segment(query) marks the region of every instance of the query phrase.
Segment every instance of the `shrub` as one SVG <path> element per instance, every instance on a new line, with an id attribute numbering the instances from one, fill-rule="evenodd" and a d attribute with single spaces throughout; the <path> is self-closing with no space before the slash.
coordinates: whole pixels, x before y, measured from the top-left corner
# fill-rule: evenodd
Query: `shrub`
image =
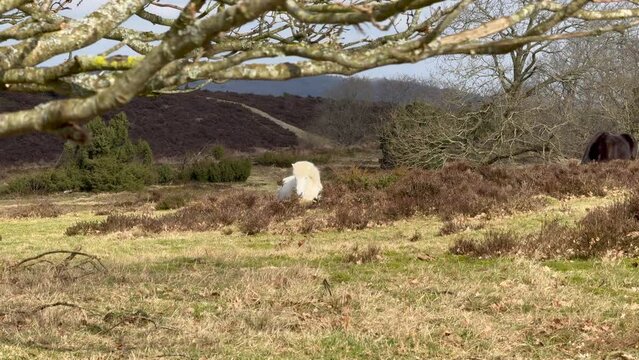
<path id="1" fill-rule="evenodd" d="M 347 229 L 356 229 L 360 230 L 366 228 L 370 221 L 370 219 L 366 216 L 365 212 L 361 207 L 353 206 L 344 206 L 336 209 L 335 214 L 331 223 L 332 226 L 340 230 Z"/>
<path id="2" fill-rule="evenodd" d="M 556 150 L 563 141 L 540 125 L 549 116 L 539 113 L 543 107 L 535 106 L 531 108 L 520 98 L 508 96 L 494 97 L 490 102 L 479 107 L 461 102 L 448 110 L 442 107 L 436 108 L 428 104 L 417 102 L 403 106 L 396 107 L 387 118 L 380 132 L 380 147 L 382 151 L 381 165 L 385 168 L 396 166 L 405 166 L 432 169 L 439 168 L 452 161 L 470 161 L 480 164 L 491 164 L 507 160 L 517 159 L 521 162 L 533 160 L 539 161 L 560 155 Z"/>
<path id="3" fill-rule="evenodd" d="M 143 140 L 139 140 L 134 145 L 130 140 L 128 132 L 129 123 L 124 112 L 113 117 L 107 125 L 102 119 L 97 118 L 88 123 L 87 128 L 92 132 L 92 140 L 88 145 L 84 146 L 69 143 L 65 144 L 59 168 L 10 180 L 6 192 L 23 194 L 30 193 L 44 193 L 70 190 L 93 191 L 111 191 L 138 190 L 147 185 L 155 183 L 159 180 L 158 172 L 153 166 L 153 156 L 149 144 Z M 164 173 L 162 178 L 166 179 L 168 174 Z"/>
<path id="4" fill-rule="evenodd" d="M 328 153 L 321 153 L 307 154 L 297 151 L 268 151 L 263 153 L 255 158 L 255 163 L 264 166 L 272 166 L 286 168 L 290 167 L 294 163 L 298 161 L 309 161 L 317 165 L 326 164 L 331 160 L 331 155 Z"/>
<path id="5" fill-rule="evenodd" d="M 217 171 L 211 170 L 209 176 L 209 181 L 214 182 L 242 182 L 247 180 L 251 172 L 251 162 L 247 159 L 222 159 L 217 165 Z"/>
<path id="6" fill-rule="evenodd" d="M 55 204 L 48 202 L 43 202 L 29 205 L 21 206 L 7 210 L 7 216 L 14 218 L 27 218 L 31 217 L 46 218 L 52 218 L 60 216 L 64 213 L 63 209 L 59 206 Z"/>
<path id="7" fill-rule="evenodd" d="M 270 224 L 284 221 L 300 214 L 302 207 L 294 201 L 284 202 L 277 201 L 273 197 L 246 191 L 230 190 L 215 197 L 211 197 L 199 203 L 184 207 L 173 213 L 154 218 L 140 216 L 110 215 L 104 221 L 85 222 L 77 223 L 66 230 L 66 235 L 93 234 L 123 231 L 136 227 L 149 232 L 174 231 L 203 231 L 219 229 L 236 223 L 244 233 L 252 235 L 265 230 Z"/>
<path id="8" fill-rule="evenodd" d="M 440 236 L 444 236 L 460 232 L 466 229 L 466 227 L 462 224 L 458 222 L 453 221 L 453 219 L 452 219 L 445 221 L 441 228 L 440 229 L 439 234 Z"/>
<path id="9" fill-rule="evenodd" d="M 185 196 L 178 194 L 174 194 L 162 198 L 158 201 L 155 207 L 156 210 L 166 210 L 177 209 L 185 206 L 187 202 Z"/>
<path id="10" fill-rule="evenodd" d="M 539 231 L 535 233 L 524 236 L 517 251 L 518 254 L 540 259 L 549 258 L 575 258 L 575 242 L 576 236 L 575 228 L 563 224 L 556 220 L 552 220 L 543 223 Z"/>
<path id="11" fill-rule="evenodd" d="M 416 242 L 422 240 L 422 234 L 420 232 L 416 231 L 409 239 L 410 242 Z"/>
<path id="12" fill-rule="evenodd" d="M 390 199 L 397 201 L 405 206 L 404 213 L 408 214 L 418 212 L 436 214 L 447 220 L 457 215 L 473 216 L 489 211 L 498 205 L 506 203 L 509 199 L 507 190 L 491 181 L 487 181 L 477 172 L 454 169 L 448 171 L 414 171 L 408 176 L 404 177 L 388 188 L 387 192 Z"/>
<path id="13" fill-rule="evenodd" d="M 94 228 L 98 226 L 99 222 L 97 221 L 83 221 L 75 224 L 69 227 L 65 231 L 65 235 L 69 236 L 84 235 L 89 234 Z"/>
<path id="14" fill-rule="evenodd" d="M 89 161 L 81 175 L 81 185 L 80 190 L 85 191 L 121 191 L 123 190 L 134 191 L 142 189 L 146 185 L 150 185 L 157 182 L 157 175 L 152 167 L 139 163 L 131 163 L 123 164 L 119 162 L 113 157 L 105 157 Z"/>
<path id="15" fill-rule="evenodd" d="M 511 254 L 517 249 L 518 240 L 515 234 L 509 231 L 490 231 L 484 235 L 483 241 L 477 241 L 465 238 L 458 238 L 450 249 L 450 253 L 458 255 L 469 255 L 477 257 L 482 257 L 501 256 Z"/>
<path id="16" fill-rule="evenodd" d="M 214 159 L 219 160 L 221 160 L 223 157 L 224 159 L 225 152 L 225 148 L 221 145 L 217 145 L 213 147 L 210 152 Z"/>
<path id="17" fill-rule="evenodd" d="M 184 169 L 182 173 L 182 178 L 186 180 L 205 182 L 242 182 L 247 180 L 251 172 L 251 163 L 248 159 L 236 158 L 226 158 L 218 161 L 210 159 L 197 161 Z"/>
<path id="18" fill-rule="evenodd" d="M 68 190 L 79 190 L 82 184 L 77 172 L 73 169 L 57 169 L 53 170 L 47 170 L 13 179 L 8 182 L 6 190 L 9 193 L 20 194 L 43 193 L 58 192 Z"/>
<path id="19" fill-rule="evenodd" d="M 405 174 L 350 171 L 343 173 L 335 172 L 325 184 L 320 203 L 310 206 L 310 215 L 286 228 L 296 231 L 309 232 L 328 227 L 339 229 L 356 229 L 406 218 L 416 214 L 437 215 L 446 221 L 440 234 L 454 233 L 466 228 L 477 229 L 483 226 L 481 219 L 506 211 L 528 209 L 530 202 L 521 199 L 534 199 L 536 194 L 544 194 L 547 202 L 550 195 L 559 198 L 570 196 L 602 193 L 606 187 L 623 186 L 636 186 L 639 181 L 639 164 L 612 162 L 595 166 L 578 166 L 571 164 L 540 165 L 520 167 L 478 167 L 463 163 L 452 164 L 435 171 L 413 170 Z M 247 233 L 261 232 L 280 222 L 292 219 L 309 209 L 292 200 L 288 202 L 278 202 L 271 192 L 267 194 L 251 190 L 230 190 L 188 206 L 159 218 L 160 224 L 150 223 L 148 231 L 184 230 L 201 231 L 236 225 Z M 639 212 L 639 205 L 628 204 L 618 207 L 615 216 L 593 212 L 578 225 L 583 233 L 582 238 L 575 237 L 571 230 L 548 223 L 537 236 L 548 237 L 548 241 L 522 238 L 523 245 L 517 245 L 517 252 L 554 256 L 553 251 L 570 256 L 568 249 L 579 256 L 595 256 L 613 245 L 630 252 L 633 238 L 625 235 L 639 230 L 635 225 L 634 214 Z M 584 250 L 591 239 L 598 237 L 611 244 L 593 244 L 592 254 L 575 249 L 575 242 L 580 241 Z M 395 174 L 397 180 L 377 182 L 377 177 L 383 178 Z M 551 240 L 555 235 L 564 239 L 558 242 Z M 480 254 L 484 250 L 473 251 Z M 569 187 L 566 183 L 575 184 Z"/>
<path id="20" fill-rule="evenodd" d="M 265 230 L 271 222 L 271 218 L 266 214 L 255 211 L 254 212 L 250 212 L 240 219 L 238 226 L 240 231 L 248 235 L 254 235 L 259 233 Z"/>
<path id="21" fill-rule="evenodd" d="M 345 171 L 337 173 L 333 177 L 335 182 L 343 184 L 347 186 L 349 190 L 354 191 L 374 189 L 385 189 L 397 182 L 405 173 L 405 171 L 400 169 L 396 169 L 392 171 L 377 171 L 365 170 L 353 167 Z"/>
<path id="22" fill-rule="evenodd" d="M 339 229 L 362 229 L 373 223 L 379 223 L 390 220 L 393 215 L 388 214 L 389 203 L 384 192 L 379 190 L 351 191 L 343 184 L 327 183 L 322 192 L 322 199 L 317 206 L 328 211 L 331 215 L 327 222 L 329 226 Z"/>
<path id="23" fill-rule="evenodd" d="M 559 250 L 567 257 L 583 258 L 598 257 L 605 255 L 608 251 L 623 252 L 630 256 L 639 256 L 639 232 L 639 194 L 635 192 L 624 200 L 605 207 L 596 208 L 592 210 L 581 220 L 577 224 L 576 228 L 569 229 L 568 236 L 559 236 L 552 234 L 555 238 L 555 247 L 560 246 Z M 551 242 L 551 236 L 545 236 L 542 242 Z M 559 229 L 555 233 L 567 232 L 567 229 Z"/>
<path id="24" fill-rule="evenodd" d="M 440 236 L 444 236 L 453 234 L 461 232 L 467 229 L 476 230 L 480 229 L 484 227 L 484 223 L 474 223 L 469 221 L 465 221 L 462 219 L 454 218 L 456 219 L 452 219 L 446 220 L 440 229 L 439 234 Z"/>
<path id="25" fill-rule="evenodd" d="M 470 135 L 465 130 L 464 123 L 452 114 L 447 114 L 439 109 L 424 103 L 415 103 L 402 106 L 398 106 L 390 112 L 380 132 L 380 147 L 382 154 L 380 161 L 381 168 L 391 168 L 398 165 L 427 168 L 437 168 L 443 166 L 447 161 L 460 160 L 466 155 L 464 147 L 467 141 L 465 137 Z"/>
<path id="26" fill-rule="evenodd" d="M 104 221 L 82 221 L 66 229 L 65 235 L 70 236 L 96 234 L 102 234 L 120 231 L 124 231 L 132 228 L 138 226 L 142 227 L 144 229 L 158 229 L 159 222 L 156 219 L 148 217 L 133 215 L 122 215 L 116 214 L 114 215 L 108 215 Z"/>
<path id="27" fill-rule="evenodd" d="M 5 190 L 9 193 L 23 194 L 32 193 L 44 192 L 49 190 L 50 186 L 48 182 L 49 174 L 42 173 L 42 174 L 26 176 L 16 178 L 9 181 Z"/>
<path id="28" fill-rule="evenodd" d="M 152 151 L 150 145 L 145 140 L 139 139 L 136 145 L 135 153 L 139 160 L 145 165 L 152 165 L 154 161 Z"/>
<path id="29" fill-rule="evenodd" d="M 639 237 L 639 195 L 634 193 L 625 200 L 606 207 L 597 208 L 592 210 L 573 227 L 562 224 L 555 220 L 543 224 L 540 231 L 516 239 L 512 233 L 502 232 L 492 232 L 487 234 L 482 242 L 463 237 L 458 239 L 450 249 L 451 253 L 481 257 L 494 256 L 501 256 L 518 254 L 541 259 L 551 258 L 582 259 L 605 256 L 609 253 L 622 253 L 628 256 L 639 256 L 639 245 L 637 241 Z"/>
<path id="30" fill-rule="evenodd" d="M 169 165 L 165 164 L 161 164 L 156 166 L 157 179 L 159 184 L 169 184 L 176 180 L 176 173 L 174 169 Z"/>

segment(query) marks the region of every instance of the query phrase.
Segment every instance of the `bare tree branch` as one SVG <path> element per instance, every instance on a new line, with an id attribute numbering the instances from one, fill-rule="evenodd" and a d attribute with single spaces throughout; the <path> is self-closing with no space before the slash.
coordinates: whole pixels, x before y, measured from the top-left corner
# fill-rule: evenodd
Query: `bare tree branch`
<path id="1" fill-rule="evenodd" d="M 496 55 L 512 52 L 513 74 L 498 57 L 493 58 L 502 85 L 520 91 L 522 83 L 529 80 L 537 68 L 538 55 L 545 50 L 549 42 L 624 31 L 638 26 L 639 5 L 631 1 L 616 1 L 612 4 L 583 0 L 564 2 L 545 0 L 531 2 L 516 0 L 458 0 L 451 2 L 436 0 L 347 1 L 323 0 L 194 0 L 183 6 L 150 0 L 111 0 L 82 19 L 65 18 L 63 10 L 82 5 L 69 1 L 52 2 L 43 0 L 4 0 L 0 5 L 0 59 L 0 87 L 10 91 L 53 91 L 72 97 L 43 104 L 35 108 L 18 112 L 0 114 L 0 136 L 39 131 L 54 132 L 71 139 L 77 139 L 79 126 L 95 116 L 121 106 L 138 95 L 183 91 L 182 86 L 195 81 L 221 81 L 233 79 L 265 79 L 278 80 L 332 73 L 349 75 L 384 65 L 417 62 L 434 56 L 460 54 L 479 54 Z M 100 54 L 85 56 L 71 56 L 65 61 L 51 62 L 55 56 L 75 52 L 103 39 L 113 40 L 117 43 Z M 122 24 L 135 17 L 169 28 L 163 32 L 143 31 L 127 28 Z M 158 6 L 181 10 L 178 17 L 155 14 Z M 117 52 L 127 46 L 140 56 L 118 56 Z M 265 58 L 280 59 L 275 64 L 260 63 Z M 380 30 L 372 31 L 364 30 L 367 24 Z M 289 57 L 302 58 L 293 63 Z"/>

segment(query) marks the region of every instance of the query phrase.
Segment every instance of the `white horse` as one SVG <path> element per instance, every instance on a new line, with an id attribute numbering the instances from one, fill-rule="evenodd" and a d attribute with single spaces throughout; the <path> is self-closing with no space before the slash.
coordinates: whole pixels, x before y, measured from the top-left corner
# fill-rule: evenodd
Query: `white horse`
<path id="1" fill-rule="evenodd" d="M 280 200 L 284 200 L 288 199 L 295 193 L 299 196 L 302 202 L 310 202 L 319 200 L 319 195 L 323 188 L 320 179 L 320 173 L 316 166 L 310 162 L 306 161 L 300 161 L 293 164 L 293 176 L 286 177 L 282 181 L 282 186 L 278 189 L 277 198 Z"/>

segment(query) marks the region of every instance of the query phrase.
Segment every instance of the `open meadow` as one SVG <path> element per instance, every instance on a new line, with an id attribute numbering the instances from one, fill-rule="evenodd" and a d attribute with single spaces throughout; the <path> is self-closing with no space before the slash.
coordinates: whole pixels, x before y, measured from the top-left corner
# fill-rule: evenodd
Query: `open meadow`
<path id="1" fill-rule="evenodd" d="M 0 0 L 0 359 L 66 359 L 639 359 L 639 0 L 451 0 Z"/>
<path id="2" fill-rule="evenodd" d="M 272 210 L 277 182 L 290 170 L 256 166 L 246 183 L 231 185 L 202 185 L 158 186 L 139 192 L 91 194 L 75 193 L 44 196 L 4 197 L 0 201 L 0 350 L 2 359 L 231 358 L 440 358 L 444 359 L 499 358 L 609 358 L 628 359 L 639 356 L 639 269 L 632 248 L 626 243 L 608 243 L 609 247 L 580 249 L 573 231 L 604 231 L 602 226 L 588 228 L 581 220 L 598 207 L 626 204 L 631 190 L 613 184 L 635 177 L 639 167 L 623 162 L 581 166 L 571 164 L 528 167 L 510 178 L 491 176 L 504 182 L 498 185 L 485 184 L 491 173 L 458 165 L 426 174 L 356 170 L 347 165 L 322 168 L 326 194 L 319 204 L 304 208 L 288 203 L 296 211 Z M 157 204 L 170 197 L 186 198 L 176 209 L 160 210 Z M 246 218 L 270 211 L 276 214 L 254 226 Z M 426 196 L 435 200 L 426 208 L 408 202 Z M 604 188 L 591 174 L 609 174 Z M 568 249 L 559 237 L 571 237 L 576 249 Z M 518 246 L 522 242 L 545 242 L 546 247 Z M 379 199 L 385 193 L 400 210 Z M 570 178 L 576 179 L 569 187 L 555 184 Z M 538 172 L 555 169 L 552 180 Z M 401 198 L 407 188 L 417 195 Z M 227 213 L 228 220 L 210 220 Z M 526 178 L 522 175 L 535 171 L 539 175 Z M 472 180 L 481 171 L 481 181 Z M 428 195 L 424 191 L 440 186 Z"/>

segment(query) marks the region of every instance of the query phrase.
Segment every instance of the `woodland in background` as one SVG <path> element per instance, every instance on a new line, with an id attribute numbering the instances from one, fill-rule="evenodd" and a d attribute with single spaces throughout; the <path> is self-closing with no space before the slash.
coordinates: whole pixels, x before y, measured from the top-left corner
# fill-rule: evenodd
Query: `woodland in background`
<path id="1" fill-rule="evenodd" d="M 463 160 L 481 164 L 512 162 L 542 162 L 581 157 L 587 141 L 598 131 L 627 132 L 637 136 L 639 131 L 639 73 L 635 65 L 639 62 L 639 42 L 630 35 L 611 35 L 563 43 L 526 46 L 508 55 L 457 59 L 456 66 L 447 69 L 448 80 L 437 83 L 428 80 L 404 79 L 405 89 L 389 88 L 385 92 L 392 95 L 385 106 L 365 100 L 368 96 L 375 99 L 368 82 L 357 78 L 333 93 L 337 101 L 324 107 L 316 128 L 345 146 L 379 139 L 382 152 L 381 166 L 387 168 L 397 166 L 437 168 L 448 162 Z M 446 96 L 434 101 L 415 100 L 411 93 L 420 83 L 440 86 L 446 90 Z"/>

